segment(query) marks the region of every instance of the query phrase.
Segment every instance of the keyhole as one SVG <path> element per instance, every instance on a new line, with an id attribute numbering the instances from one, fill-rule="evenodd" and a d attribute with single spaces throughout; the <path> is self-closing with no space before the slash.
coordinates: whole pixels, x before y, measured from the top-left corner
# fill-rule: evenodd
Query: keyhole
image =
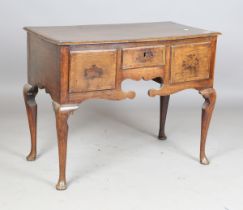
<path id="1" fill-rule="evenodd" d="M 153 57 L 153 53 L 150 51 L 145 51 L 143 55 L 145 59 L 146 58 L 150 58 Z"/>

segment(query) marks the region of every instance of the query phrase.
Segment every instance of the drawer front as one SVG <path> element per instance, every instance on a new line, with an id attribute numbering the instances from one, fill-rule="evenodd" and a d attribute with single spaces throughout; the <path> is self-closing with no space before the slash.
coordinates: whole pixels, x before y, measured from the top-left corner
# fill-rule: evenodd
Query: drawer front
<path id="1" fill-rule="evenodd" d="M 70 56 L 70 60 L 69 83 L 69 92 L 71 93 L 80 92 L 84 92 L 100 90 L 107 90 L 115 88 L 116 72 L 117 60 L 117 51 L 112 49 L 113 50 L 101 50 L 79 51 L 71 51 Z"/>
<path id="2" fill-rule="evenodd" d="M 137 68 L 141 67 L 145 67 L 160 66 L 165 64 L 165 47 L 163 46 L 147 46 L 145 47 L 141 47 L 125 48 L 123 49 L 122 66 L 123 69 Z"/>
<path id="3" fill-rule="evenodd" d="M 174 45 L 172 46 L 171 67 L 171 82 L 173 83 L 177 83 L 191 81 L 207 79 L 209 79 L 210 75 L 210 71 L 211 51 L 211 46 L 209 42 L 205 42 L 207 43 L 184 44 L 178 45 Z"/>

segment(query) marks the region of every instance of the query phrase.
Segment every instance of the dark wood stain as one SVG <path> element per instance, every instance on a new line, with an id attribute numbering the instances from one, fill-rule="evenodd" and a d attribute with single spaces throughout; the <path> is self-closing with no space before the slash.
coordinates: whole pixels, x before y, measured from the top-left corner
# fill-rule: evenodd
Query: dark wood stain
<path id="1" fill-rule="evenodd" d="M 196 89 L 205 99 L 202 110 L 201 129 L 200 160 L 201 164 L 208 164 L 205 149 L 208 130 L 216 100 L 216 92 L 213 87 L 214 79 L 214 71 L 217 37 L 220 33 L 207 31 L 170 22 L 163 23 L 154 23 L 111 25 L 56 27 L 29 27 L 25 28 L 28 32 L 28 84 L 24 86 L 24 99 L 28 118 L 31 140 L 31 151 L 26 159 L 33 160 L 37 157 L 36 145 L 37 105 L 35 99 L 39 88 L 44 88 L 51 96 L 55 113 L 59 159 L 59 177 L 56 189 L 61 190 L 66 189 L 66 167 L 68 124 L 68 119 L 71 113 L 78 108 L 79 104 L 86 100 L 95 98 L 113 100 L 133 99 L 137 94 L 132 90 L 122 91 L 122 83 L 125 79 L 140 80 L 153 80 L 161 84 L 160 88 L 147 90 L 150 97 L 160 96 L 160 114 L 159 139 L 166 139 L 165 130 L 165 125 L 170 95 L 186 89 Z"/>
<path id="2" fill-rule="evenodd" d="M 90 79 L 92 80 L 93 79 L 101 77 L 103 73 L 103 69 L 98 67 L 94 64 L 95 65 L 91 65 L 93 66 L 89 68 L 84 70 L 84 77 L 89 80 Z"/>
<path id="3" fill-rule="evenodd" d="M 189 71 L 191 75 L 196 76 L 197 76 L 198 71 L 199 67 L 199 60 L 196 55 L 197 54 L 190 54 L 186 56 L 185 61 L 184 59 L 182 65 L 183 71 L 187 72 Z"/>

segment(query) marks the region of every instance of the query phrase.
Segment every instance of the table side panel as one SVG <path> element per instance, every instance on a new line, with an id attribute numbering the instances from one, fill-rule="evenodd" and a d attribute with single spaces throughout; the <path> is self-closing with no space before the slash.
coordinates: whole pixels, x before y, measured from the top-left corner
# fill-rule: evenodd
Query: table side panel
<path id="1" fill-rule="evenodd" d="M 45 41 L 29 33 L 27 39 L 28 45 L 27 53 L 28 55 L 28 83 L 33 86 L 37 86 L 42 89 L 43 88 L 50 94 L 53 100 L 59 101 L 60 97 L 60 47 Z"/>

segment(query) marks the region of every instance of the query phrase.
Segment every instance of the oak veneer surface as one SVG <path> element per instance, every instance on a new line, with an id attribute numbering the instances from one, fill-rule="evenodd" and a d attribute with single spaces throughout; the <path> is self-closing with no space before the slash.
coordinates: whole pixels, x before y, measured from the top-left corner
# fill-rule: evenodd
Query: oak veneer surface
<path id="1" fill-rule="evenodd" d="M 69 92 L 82 92 L 102 90 L 110 89 L 114 89 L 115 87 L 116 66 L 117 54 L 116 50 L 99 50 L 95 51 L 89 51 L 73 52 L 70 60 L 69 88 Z"/>
<path id="2" fill-rule="evenodd" d="M 171 76 L 171 82 L 174 83 L 184 82 L 189 81 L 193 81 L 205 79 L 209 79 L 211 55 L 211 44 L 210 42 L 207 42 L 203 43 L 197 43 L 192 45 L 184 44 L 173 45 L 172 48 L 172 53 Z"/>
<path id="3" fill-rule="evenodd" d="M 165 40 L 173 40 L 185 38 L 190 38 L 205 37 L 210 35 L 214 36 L 220 34 L 220 33 L 187 26 L 171 22 L 156 22 L 152 23 L 142 23 L 120 24 L 114 24 L 92 25 L 72 26 L 38 27 L 25 27 L 24 29 L 28 31 L 36 34 L 40 36 L 50 42 L 54 43 L 58 45 L 73 45 L 85 43 L 106 43 L 138 41 Z"/>

